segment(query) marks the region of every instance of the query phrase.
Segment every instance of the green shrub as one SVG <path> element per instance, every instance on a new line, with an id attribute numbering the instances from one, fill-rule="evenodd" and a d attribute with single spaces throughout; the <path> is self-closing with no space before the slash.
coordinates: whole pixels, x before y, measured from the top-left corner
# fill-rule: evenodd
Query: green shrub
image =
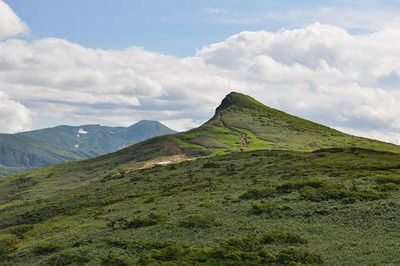
<path id="1" fill-rule="evenodd" d="M 1 234 L 0 237 L 0 258 L 1 258 L 12 252 L 15 248 L 16 242 L 16 236 L 12 234 Z"/>
<path id="2" fill-rule="evenodd" d="M 195 260 L 201 261 L 208 265 L 258 265 L 260 260 L 257 253 L 253 252 L 245 252 L 239 249 L 232 246 L 228 246 L 220 246 L 210 247 L 202 250 L 203 252 L 203 256 L 198 256 Z"/>
<path id="3" fill-rule="evenodd" d="M 44 266 L 45 265 L 83 265 L 89 262 L 90 260 L 87 256 L 87 254 L 82 254 L 82 253 L 75 250 L 67 250 L 50 256 L 43 261 Z"/>
<path id="4" fill-rule="evenodd" d="M 347 203 L 350 203 L 358 201 L 376 200 L 385 198 L 388 194 L 373 189 L 369 189 L 358 191 L 351 190 L 347 189 L 339 189 L 331 188 L 333 189 L 320 188 L 318 189 L 310 187 L 304 187 L 300 193 L 301 197 L 305 199 L 318 202 L 321 201 L 333 199 L 334 200 L 342 200 Z"/>
<path id="5" fill-rule="evenodd" d="M 298 236 L 290 233 L 270 232 L 261 237 L 250 236 L 231 238 L 224 241 L 218 245 L 199 248 L 190 248 L 176 244 L 166 246 L 150 252 L 149 255 L 142 256 L 139 264 L 170 265 L 262 265 L 283 265 L 305 263 L 318 263 L 323 261 L 319 256 L 297 249 L 293 249 L 280 251 L 275 249 L 270 249 L 266 244 L 274 243 L 290 245 L 299 244 L 306 244 L 305 240 Z"/>
<path id="6" fill-rule="evenodd" d="M 321 264 L 324 262 L 321 256 L 319 255 L 313 254 L 307 251 L 302 250 L 298 249 L 291 248 L 282 251 L 277 255 L 275 263 L 286 265 L 313 264 L 311 265 Z"/>
<path id="7" fill-rule="evenodd" d="M 217 224 L 214 218 L 209 216 L 197 215 L 190 215 L 183 220 L 179 222 L 179 225 L 186 228 L 207 228 Z"/>
<path id="8" fill-rule="evenodd" d="M 225 168 L 225 174 L 228 175 L 232 175 L 236 173 L 236 169 L 235 165 L 231 163 L 232 164 L 227 165 Z"/>
<path id="9" fill-rule="evenodd" d="M 177 168 L 176 164 L 169 164 L 168 166 L 168 170 L 176 170 Z"/>
<path id="10" fill-rule="evenodd" d="M 102 258 L 101 259 L 101 265 L 108 266 L 126 266 L 133 265 L 130 261 L 128 257 L 121 255 L 112 254 L 108 254 L 108 255 Z"/>
<path id="11" fill-rule="evenodd" d="M 204 163 L 202 167 L 205 168 L 214 168 L 214 169 L 219 167 L 219 164 L 218 164 L 214 162 L 208 162 Z"/>
<path id="12" fill-rule="evenodd" d="M 156 197 L 154 196 L 150 196 L 143 202 L 146 203 L 152 203 L 156 201 Z"/>
<path id="13" fill-rule="evenodd" d="M 275 204 L 269 201 L 267 201 L 265 202 L 255 203 L 252 205 L 251 212 L 256 215 L 266 214 L 270 214 L 276 210 L 277 208 Z"/>
<path id="14" fill-rule="evenodd" d="M 57 245 L 57 244 L 45 242 L 40 242 L 42 243 L 39 243 L 33 247 L 33 253 L 36 255 L 46 255 L 57 252 L 57 251 L 61 250 L 61 246 Z"/>
<path id="15" fill-rule="evenodd" d="M 178 245 L 173 245 L 165 247 L 156 254 L 152 257 L 158 260 L 167 261 L 174 261 L 179 259 L 184 256 L 188 252 L 186 248 L 182 246 Z"/>
<path id="16" fill-rule="evenodd" d="M 374 189 L 382 192 L 395 191 L 399 189 L 400 189 L 400 188 L 397 184 L 393 183 L 384 183 L 379 185 L 378 185 L 374 187 Z"/>
<path id="17" fill-rule="evenodd" d="M 400 185 L 400 177 L 379 177 L 374 180 L 379 184 L 390 183 Z"/>
<path id="18" fill-rule="evenodd" d="M 291 181 L 285 183 L 277 186 L 277 190 L 280 192 L 286 193 L 301 189 L 305 187 L 320 188 L 325 187 L 323 188 L 337 187 L 341 184 L 335 183 L 333 181 L 317 178 L 306 178 L 308 179 L 303 179 L 299 180 Z"/>
<path id="19" fill-rule="evenodd" d="M 137 241 L 132 243 L 131 242 L 130 248 L 135 251 L 138 252 L 153 250 L 157 250 L 162 249 L 170 245 L 170 244 L 163 241 Z"/>
<path id="20" fill-rule="evenodd" d="M 291 233 L 281 232 L 273 231 L 275 232 L 270 232 L 266 233 L 262 236 L 261 241 L 265 244 L 273 244 L 277 243 L 282 244 L 288 244 L 293 245 L 302 244 L 306 244 L 307 240 L 303 238 L 298 235 Z"/>
<path id="21" fill-rule="evenodd" d="M 251 252 L 258 249 L 260 246 L 260 240 L 255 237 L 239 237 L 235 238 L 230 238 L 223 242 L 222 245 L 223 246 L 227 246 L 236 248 L 242 250 L 242 251 Z"/>
<path id="22" fill-rule="evenodd" d="M 258 189 L 252 189 L 247 191 L 238 197 L 241 199 L 259 199 L 268 198 L 273 196 L 275 192 L 275 190 L 273 187 L 269 186 L 265 186 L 265 187 Z"/>
<path id="23" fill-rule="evenodd" d="M 102 179 L 103 182 L 110 180 L 120 179 L 125 177 L 126 173 L 122 170 L 116 171 L 118 170 L 114 170 L 107 172 L 105 176 Z"/>
<path id="24" fill-rule="evenodd" d="M 325 195 L 323 195 L 322 191 L 318 189 L 311 187 L 304 187 L 300 192 L 301 198 L 313 201 L 321 201 L 326 200 Z"/>
<path id="25" fill-rule="evenodd" d="M 21 224 L 23 225 L 18 225 L 11 227 L 7 229 L 7 232 L 9 232 L 18 236 L 18 237 L 22 237 L 26 232 L 30 231 L 33 227 L 33 225 L 29 225 Z"/>
<path id="26" fill-rule="evenodd" d="M 152 213 L 145 217 L 139 217 L 132 220 L 124 220 L 123 223 L 123 227 L 126 228 L 136 228 L 152 226 L 156 225 L 163 221 L 165 218 L 161 215 L 157 213 Z"/>

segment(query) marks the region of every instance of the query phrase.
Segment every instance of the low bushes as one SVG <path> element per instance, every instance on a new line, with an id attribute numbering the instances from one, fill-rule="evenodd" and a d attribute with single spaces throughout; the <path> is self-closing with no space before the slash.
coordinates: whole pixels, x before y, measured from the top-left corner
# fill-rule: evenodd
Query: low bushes
<path id="1" fill-rule="evenodd" d="M 374 180 L 379 184 L 383 184 L 390 183 L 398 185 L 400 185 L 400 177 L 388 177 L 384 176 L 386 177 L 379 177 Z"/>
<path id="2" fill-rule="evenodd" d="M 61 252 L 50 256 L 43 261 L 43 265 L 84 265 L 90 261 L 90 260 L 87 255 L 88 254 L 83 254 L 83 253 L 76 250 L 66 250 Z"/>
<path id="3" fill-rule="evenodd" d="M 323 258 L 319 255 L 314 254 L 304 250 L 292 248 L 290 248 L 282 251 L 276 256 L 275 263 L 277 263 L 281 265 L 305 265 L 303 264 L 310 265 L 315 265 L 322 264 L 323 262 Z"/>
<path id="4" fill-rule="evenodd" d="M 214 218 L 212 217 L 200 215 L 192 215 L 185 218 L 185 219 L 179 222 L 179 225 L 186 228 L 207 228 L 217 224 Z"/>
<path id="5" fill-rule="evenodd" d="M 264 234 L 261 239 L 261 241 L 265 244 L 273 244 L 277 243 L 282 244 L 288 244 L 292 245 L 303 244 L 307 244 L 307 240 L 303 238 L 298 235 L 291 233 L 286 232 L 272 231 L 274 232 L 269 232 Z"/>
<path id="6" fill-rule="evenodd" d="M 317 189 L 310 187 L 304 187 L 300 192 L 301 198 L 305 199 L 318 202 L 319 201 L 323 201 L 332 199 L 335 200 L 342 200 L 345 202 L 350 203 L 358 201 L 376 200 L 384 198 L 388 195 L 385 193 L 372 189 L 368 189 L 360 191 L 356 191 L 348 189 L 322 188 Z"/>
<path id="7" fill-rule="evenodd" d="M 277 191 L 281 192 L 282 193 L 287 193 L 304 188 L 305 187 L 320 188 L 325 187 L 323 188 L 333 187 L 337 187 L 340 185 L 336 182 L 335 182 L 328 180 L 317 178 L 306 178 L 308 179 L 303 179 L 291 181 L 285 183 L 278 186 L 277 187 Z"/>
<path id="8" fill-rule="evenodd" d="M 373 188 L 376 190 L 383 192 L 395 191 L 399 189 L 400 189 L 400 186 L 394 183 L 385 183 L 377 185 Z"/>
<path id="9" fill-rule="evenodd" d="M 382 192 L 375 189 L 368 189 L 360 190 L 354 185 L 347 188 L 343 183 L 325 179 L 315 178 L 309 178 L 305 179 L 297 180 L 287 182 L 276 187 L 279 193 L 289 193 L 295 191 L 299 191 L 301 198 L 307 200 L 318 202 L 328 200 L 340 200 L 346 203 L 352 203 L 357 201 L 361 201 L 376 200 L 385 198 L 387 194 Z"/>
<path id="10" fill-rule="evenodd" d="M 277 207 L 273 202 L 267 201 L 265 202 L 258 202 L 253 204 L 251 208 L 251 212 L 256 215 L 266 214 L 270 214 L 273 212 L 277 209 Z"/>
<path id="11" fill-rule="evenodd" d="M 262 243 L 257 237 L 237 237 L 235 238 L 230 238 L 224 241 L 221 245 L 222 246 L 234 248 L 247 252 L 251 252 L 259 248 Z"/>
<path id="12" fill-rule="evenodd" d="M 20 225 L 16 225 L 11 227 L 7 229 L 7 232 L 17 235 L 20 238 L 22 238 L 24 234 L 31 230 L 33 227 L 33 225 L 28 225 L 22 224 Z"/>
<path id="13" fill-rule="evenodd" d="M 237 171 L 235 165 L 231 163 L 232 164 L 227 164 L 229 165 L 225 166 L 225 174 L 228 175 L 232 175 L 236 173 Z"/>
<path id="14" fill-rule="evenodd" d="M 152 213 L 144 217 L 139 217 L 132 220 L 122 220 L 123 228 L 136 228 L 152 226 L 156 225 L 163 221 L 165 218 L 161 215 L 157 213 Z"/>
<path id="15" fill-rule="evenodd" d="M 187 249 L 185 247 L 178 245 L 170 245 L 172 246 L 168 246 L 162 249 L 153 256 L 155 259 L 163 261 L 172 261 L 177 260 L 182 257 L 187 253 Z"/>
<path id="16" fill-rule="evenodd" d="M 214 169 L 219 167 L 219 164 L 218 164 L 214 162 L 205 162 L 202 167 L 205 168 L 212 168 Z"/>
<path id="17" fill-rule="evenodd" d="M 8 254 L 14 250 L 16 243 L 16 236 L 12 234 L 1 234 L 0 237 L 0 259 Z"/>
<path id="18" fill-rule="evenodd" d="M 111 265 L 116 266 L 126 266 L 133 265 L 129 258 L 128 258 L 125 256 L 113 254 L 108 254 L 108 255 L 101 258 L 101 265 L 103 266 L 107 266 Z"/>
<path id="19" fill-rule="evenodd" d="M 275 190 L 273 187 L 269 186 L 266 186 L 259 189 L 252 189 L 247 191 L 238 197 L 241 199 L 247 199 L 245 200 L 252 199 L 259 199 L 268 198 L 273 196 L 275 192 Z"/>
<path id="20" fill-rule="evenodd" d="M 145 264 L 171 263 L 167 265 L 195 265 L 199 264 L 206 265 L 288 265 L 311 264 L 319 264 L 323 263 L 322 257 L 316 254 L 309 252 L 300 246 L 308 242 L 304 239 L 296 234 L 281 232 L 267 232 L 261 237 L 251 236 L 230 238 L 217 245 L 200 248 L 190 248 L 180 245 L 172 244 L 159 250 L 155 250 L 150 257 L 145 257 L 141 262 Z M 268 245 L 279 245 L 272 248 Z"/>
<path id="21" fill-rule="evenodd" d="M 166 218 L 162 215 L 156 212 L 153 212 L 146 216 L 140 216 L 133 219 L 122 218 L 114 220 L 108 221 L 107 226 L 111 228 L 113 231 L 119 228 L 129 229 L 130 228 L 137 228 L 151 226 L 158 224 L 165 220 Z"/>
<path id="22" fill-rule="evenodd" d="M 36 255 L 46 255 L 57 252 L 58 251 L 62 249 L 62 247 L 54 243 L 43 242 L 38 244 L 33 247 L 33 253 Z"/>
<path id="23" fill-rule="evenodd" d="M 103 178 L 102 178 L 101 182 L 105 182 L 110 180 L 114 180 L 124 178 L 126 176 L 126 172 L 122 170 L 114 170 L 107 172 Z"/>

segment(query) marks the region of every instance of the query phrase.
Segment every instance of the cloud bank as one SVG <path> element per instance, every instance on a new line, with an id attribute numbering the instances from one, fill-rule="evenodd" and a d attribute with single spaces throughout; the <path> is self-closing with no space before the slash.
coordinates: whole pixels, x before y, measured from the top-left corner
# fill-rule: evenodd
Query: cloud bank
<path id="1" fill-rule="evenodd" d="M 136 46 L 125 50 L 99 50 L 91 49 L 60 39 L 42 39 L 32 42 L 17 40 L 8 40 L 0 43 L 0 88 L 14 100 L 30 109 L 34 114 L 32 122 L 35 127 L 61 124 L 99 123 L 116 125 L 129 124 L 143 118 L 160 120 L 181 131 L 200 124 L 212 115 L 214 109 L 225 94 L 231 91 L 238 91 L 250 94 L 268 105 L 348 132 L 389 141 L 400 143 L 400 53 L 400 30 L 383 30 L 372 33 L 354 35 L 339 27 L 315 23 L 302 28 L 273 32 L 242 32 L 219 43 L 214 43 L 200 49 L 191 57 L 181 58 L 150 52 Z"/>
<path id="2" fill-rule="evenodd" d="M 14 12 L 9 5 L 4 2 L 5 1 L 0 0 L 0 38 L 10 37 L 18 35 L 25 34 L 29 32 L 29 30 L 27 26 Z"/>
<path id="3" fill-rule="evenodd" d="M 0 132 L 5 133 L 9 133 L 22 131 L 30 128 L 31 115 L 30 111 L 24 106 L 18 102 L 12 100 L 4 93 L 0 91 Z"/>

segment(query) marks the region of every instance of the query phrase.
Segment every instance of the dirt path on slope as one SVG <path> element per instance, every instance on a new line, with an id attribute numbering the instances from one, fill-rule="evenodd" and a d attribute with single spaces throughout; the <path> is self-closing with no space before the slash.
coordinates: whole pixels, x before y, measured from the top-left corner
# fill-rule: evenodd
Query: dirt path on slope
<path id="1" fill-rule="evenodd" d="M 240 151 L 245 151 L 249 143 L 248 139 L 248 135 L 245 133 L 241 131 L 234 128 L 229 127 L 223 120 L 222 118 L 222 114 L 220 114 L 219 117 L 219 121 L 222 127 L 226 128 L 227 129 L 233 133 L 239 135 L 240 145 Z"/>

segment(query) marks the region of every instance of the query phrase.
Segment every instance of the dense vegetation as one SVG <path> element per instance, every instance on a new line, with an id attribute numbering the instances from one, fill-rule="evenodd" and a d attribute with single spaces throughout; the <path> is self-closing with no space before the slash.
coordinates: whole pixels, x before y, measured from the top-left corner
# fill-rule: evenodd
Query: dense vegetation
<path id="1" fill-rule="evenodd" d="M 0 180 L 0 265 L 263 265 L 400 265 L 400 148 L 396 145 L 350 136 L 317 124 L 291 116 L 264 106 L 247 96 L 234 93 L 227 96 L 212 119 L 199 128 L 183 133 L 151 139 L 115 153 L 89 160 L 64 164 L 20 174 Z"/>
<path id="2" fill-rule="evenodd" d="M 400 229 L 400 155 L 363 149 L 334 149 L 310 153 L 283 151 L 258 151 L 232 154 L 133 171 L 121 168 L 110 169 L 93 169 L 83 164 L 65 165 L 16 176 L 2 182 L 0 188 L 0 243 L 4 264 L 83 264 L 87 263 L 124 265 L 172 262 L 184 262 L 188 264 L 289 264 L 293 263 L 314 264 L 344 264 L 349 265 L 400 264 Z"/>

